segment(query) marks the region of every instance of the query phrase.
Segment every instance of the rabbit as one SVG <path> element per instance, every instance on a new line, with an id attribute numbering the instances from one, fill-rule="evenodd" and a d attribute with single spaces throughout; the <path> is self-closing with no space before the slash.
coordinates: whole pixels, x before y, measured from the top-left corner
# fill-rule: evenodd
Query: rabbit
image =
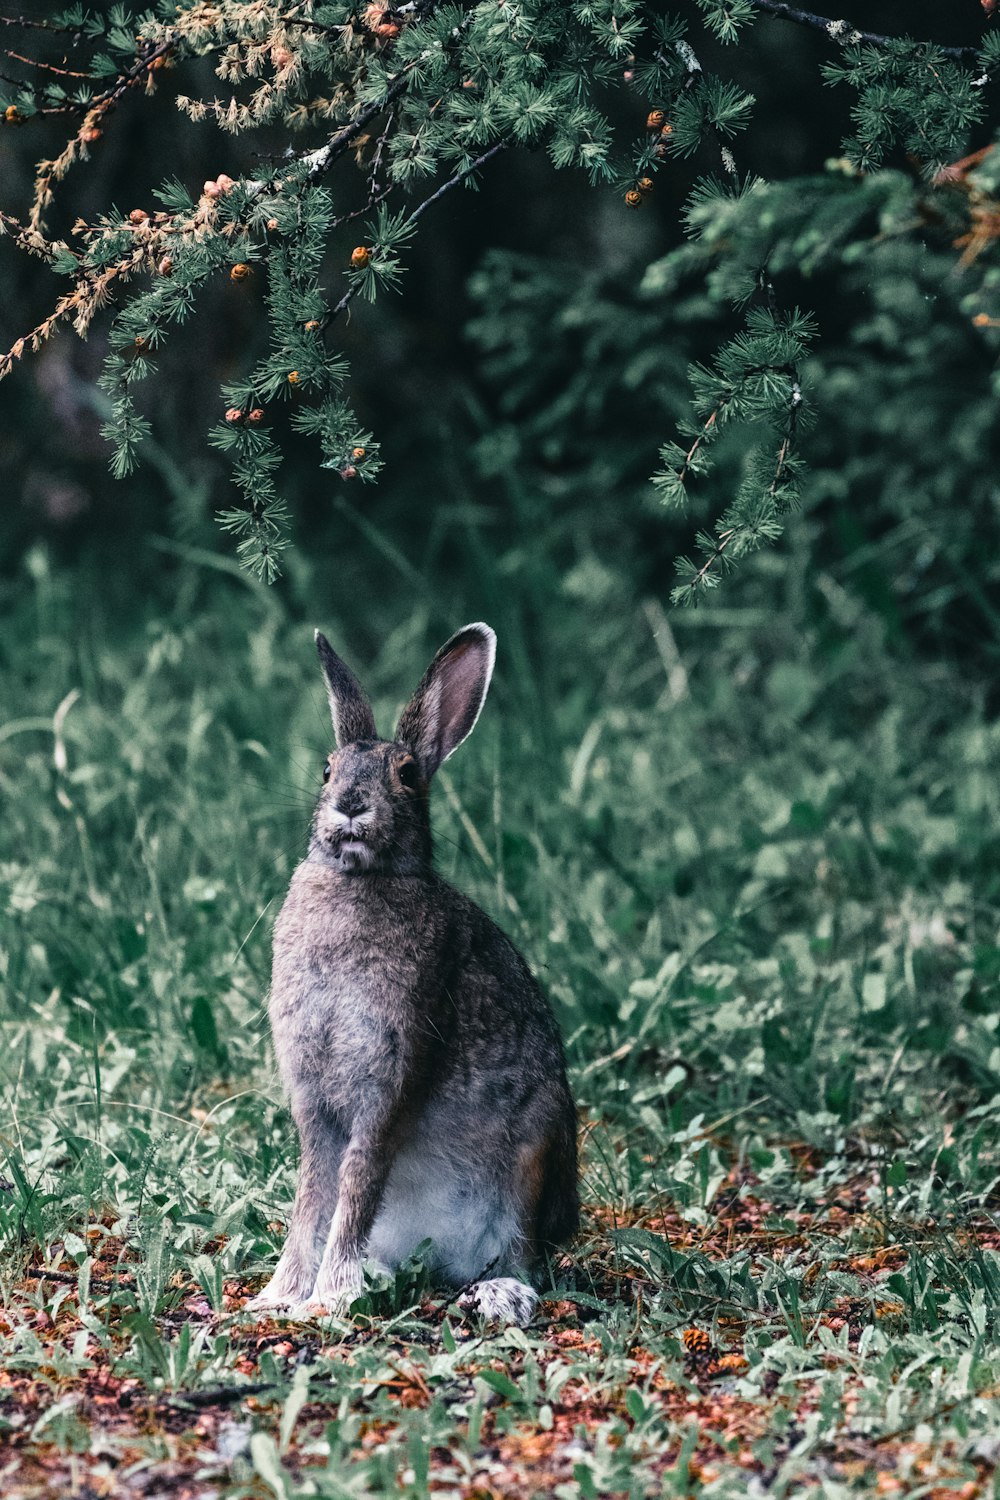
<path id="1" fill-rule="evenodd" d="M 518 950 L 481 909 L 434 872 L 428 791 L 434 773 L 471 732 L 482 709 L 494 667 L 496 638 L 489 626 L 473 622 L 454 634 L 435 656 L 389 741 L 379 739 L 371 707 L 356 678 L 317 630 L 316 639 L 332 713 L 336 749 L 326 760 L 306 858 L 296 869 L 274 930 L 270 1019 L 276 1056 L 301 1142 L 299 1175 L 288 1235 L 274 1274 L 251 1308 L 343 1309 L 363 1290 L 363 1259 L 390 1271 L 428 1239 L 433 1243 L 425 1264 L 440 1282 L 463 1291 L 458 1301 L 487 1319 L 524 1324 L 539 1300 L 531 1281 L 550 1249 L 573 1235 L 578 1223 L 576 1119 L 559 1031 L 552 1010 Z"/>

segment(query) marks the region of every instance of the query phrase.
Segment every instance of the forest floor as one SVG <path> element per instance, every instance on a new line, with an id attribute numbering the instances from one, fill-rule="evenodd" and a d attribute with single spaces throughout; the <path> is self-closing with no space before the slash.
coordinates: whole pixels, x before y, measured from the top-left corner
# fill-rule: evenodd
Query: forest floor
<path id="1" fill-rule="evenodd" d="M 151 1318 L 141 1313 L 141 1268 L 113 1225 L 94 1224 L 85 1232 L 87 1254 L 50 1252 L 48 1269 L 31 1265 L 12 1292 L 0 1328 L 14 1349 L 0 1376 L 5 1443 L 0 1478 L 5 1496 L 417 1495 L 510 1496 L 857 1494 L 969 1497 L 990 1494 L 1000 1452 L 1000 1386 L 975 1325 L 984 1321 L 983 1298 L 961 1305 L 971 1266 L 994 1269 L 1000 1232 L 987 1221 L 946 1228 L 869 1212 L 871 1174 L 841 1181 L 807 1212 L 770 1203 L 742 1175 L 719 1190 L 711 1222 L 695 1230 L 669 1210 L 621 1234 L 640 1253 L 624 1265 L 600 1235 L 601 1211 L 592 1208 L 585 1296 L 564 1285 L 527 1329 L 485 1329 L 429 1294 L 393 1311 L 376 1296 L 352 1318 L 306 1323 L 248 1317 L 246 1281 L 225 1278 L 214 1308 L 211 1275 L 172 1274 Z M 657 1307 L 663 1277 L 676 1267 L 689 1284 L 685 1314 L 666 1318 Z M 910 1327 L 913 1289 L 943 1305 L 933 1330 L 916 1339 Z M 823 1166 L 802 1152 L 803 1179 L 814 1181 Z M 643 1275 L 643 1254 L 657 1274 Z"/>
<path id="2" fill-rule="evenodd" d="M 566 639 L 587 639 L 593 672 L 550 667 L 501 602 L 499 681 L 476 735 L 439 775 L 435 807 L 440 867 L 500 920 L 528 955 L 559 1010 L 580 1112 L 584 1218 L 528 1328 L 487 1328 L 446 1301 L 416 1263 L 368 1291 L 347 1316 L 307 1322 L 253 1318 L 245 1304 L 275 1265 L 294 1184 L 295 1141 L 269 1056 L 265 1010 L 270 922 L 300 848 L 329 733 L 308 631 L 270 595 L 224 579 L 225 608 L 197 600 L 197 581 L 131 633 L 77 624 L 71 588 L 46 577 L 44 601 L 16 600 L 0 700 L 17 706 L 0 729 L 0 952 L 3 1108 L 0 1123 L 0 1493 L 5 1497 L 501 1497 L 880 1495 L 1000 1495 L 1000 1041 L 1000 734 L 955 673 L 831 651 L 744 635 L 730 653 L 701 622 L 676 624 L 685 670 L 666 672 L 640 610 L 565 614 Z M 449 624 L 434 615 L 368 658 L 380 723 L 400 702 Z"/>

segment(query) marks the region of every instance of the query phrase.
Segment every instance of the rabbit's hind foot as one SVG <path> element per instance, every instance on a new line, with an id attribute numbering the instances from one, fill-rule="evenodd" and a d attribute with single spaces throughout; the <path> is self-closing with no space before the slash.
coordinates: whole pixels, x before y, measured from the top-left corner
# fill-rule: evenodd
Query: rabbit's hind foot
<path id="1" fill-rule="evenodd" d="M 498 1277 L 475 1282 L 458 1299 L 460 1307 L 477 1313 L 486 1320 L 507 1324 L 527 1325 L 536 1312 L 539 1296 L 531 1286 L 514 1277 Z"/>

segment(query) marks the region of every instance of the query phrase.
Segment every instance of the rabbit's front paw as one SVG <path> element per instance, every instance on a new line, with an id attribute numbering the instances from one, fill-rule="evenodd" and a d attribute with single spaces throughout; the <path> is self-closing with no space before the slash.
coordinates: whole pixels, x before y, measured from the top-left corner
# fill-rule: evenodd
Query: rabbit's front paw
<path id="1" fill-rule="evenodd" d="M 538 1296 L 532 1287 L 514 1277 L 502 1277 L 483 1280 L 472 1285 L 459 1299 L 459 1306 L 477 1312 L 486 1319 L 523 1326 L 530 1322 L 537 1308 Z"/>
<path id="2" fill-rule="evenodd" d="M 245 1312 L 256 1313 L 289 1308 L 293 1305 L 296 1299 L 289 1297 L 282 1297 L 271 1294 L 266 1286 L 261 1292 L 249 1300 L 245 1305 Z"/>
<path id="3" fill-rule="evenodd" d="M 360 1263 L 345 1262 L 321 1270 L 314 1288 L 306 1303 L 306 1311 L 312 1315 L 321 1315 L 326 1312 L 344 1311 L 364 1290 L 364 1279 Z"/>
<path id="4" fill-rule="evenodd" d="M 290 1310 L 298 1307 L 308 1298 L 312 1288 L 313 1278 L 304 1274 L 299 1276 L 283 1273 L 280 1266 L 275 1274 L 264 1288 L 245 1305 L 248 1312 L 262 1312 L 278 1310 Z"/>

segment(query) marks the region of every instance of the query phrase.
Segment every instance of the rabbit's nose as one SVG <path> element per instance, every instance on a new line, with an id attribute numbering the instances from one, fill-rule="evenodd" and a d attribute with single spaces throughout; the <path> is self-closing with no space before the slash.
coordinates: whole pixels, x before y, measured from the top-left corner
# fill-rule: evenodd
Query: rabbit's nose
<path id="1" fill-rule="evenodd" d="M 337 801 L 336 810 L 347 818 L 358 818 L 368 811 L 367 805 L 359 797 L 345 796 Z"/>

